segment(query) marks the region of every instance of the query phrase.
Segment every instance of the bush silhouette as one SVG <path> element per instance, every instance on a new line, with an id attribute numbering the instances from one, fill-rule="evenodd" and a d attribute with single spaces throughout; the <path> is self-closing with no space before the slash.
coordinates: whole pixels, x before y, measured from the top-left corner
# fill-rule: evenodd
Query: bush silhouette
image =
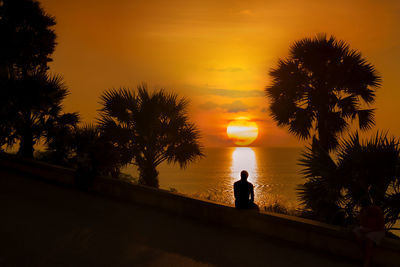
<path id="1" fill-rule="evenodd" d="M 352 222 L 356 217 L 360 208 L 362 199 L 369 197 L 372 203 L 382 207 L 385 214 L 385 220 L 388 230 L 400 217 L 400 152 L 399 141 L 382 133 L 378 133 L 373 137 L 365 141 L 360 140 L 358 133 L 352 135 L 347 139 L 342 141 L 334 155 L 329 154 L 325 149 L 315 145 L 304 153 L 300 161 L 303 168 L 302 172 L 307 180 L 305 184 L 300 186 L 299 195 L 306 209 L 317 219 L 333 223 L 337 214 L 343 213 L 347 222 Z"/>

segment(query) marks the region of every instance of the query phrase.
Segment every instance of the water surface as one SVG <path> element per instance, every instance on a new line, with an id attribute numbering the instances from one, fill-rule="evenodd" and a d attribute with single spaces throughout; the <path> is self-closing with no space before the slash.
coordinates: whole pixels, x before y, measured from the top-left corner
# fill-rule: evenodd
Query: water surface
<path id="1" fill-rule="evenodd" d="M 292 207 L 297 206 L 298 202 L 296 188 L 298 184 L 303 183 L 303 179 L 299 173 L 300 167 L 297 162 L 301 152 L 301 148 L 276 148 L 246 147 L 234 147 L 230 148 L 209 148 L 205 149 L 205 157 L 182 170 L 176 165 L 161 164 L 158 168 L 159 172 L 159 180 L 161 188 L 169 189 L 174 188 L 179 192 L 188 195 L 222 202 L 229 205 L 233 205 L 234 201 L 233 196 L 233 183 L 239 179 L 241 170 L 247 170 L 249 173 L 249 181 L 253 183 L 255 187 L 255 202 L 261 206 L 272 204 L 276 202 Z M 128 167 L 125 171 L 137 177 L 137 172 L 134 167 Z"/>

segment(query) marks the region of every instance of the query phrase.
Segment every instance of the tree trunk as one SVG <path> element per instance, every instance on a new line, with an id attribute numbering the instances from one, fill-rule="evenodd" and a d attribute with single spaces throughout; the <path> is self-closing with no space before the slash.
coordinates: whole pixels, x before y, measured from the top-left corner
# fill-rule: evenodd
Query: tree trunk
<path id="1" fill-rule="evenodd" d="M 324 150 L 329 151 L 330 146 L 329 145 L 327 138 L 325 129 L 319 128 L 318 133 L 318 142 L 319 144 Z"/>
<path id="2" fill-rule="evenodd" d="M 319 113 L 317 117 L 318 129 L 318 138 L 317 140 L 320 147 L 329 152 L 330 151 L 336 148 L 335 140 L 333 140 L 329 128 L 329 122 L 324 115 L 324 111 L 319 111 Z"/>
<path id="3" fill-rule="evenodd" d="M 34 147 L 33 135 L 31 131 L 30 130 L 26 130 L 21 137 L 19 150 L 18 153 L 20 155 L 27 158 L 33 158 L 33 154 L 34 150 L 33 145 Z"/>
<path id="4" fill-rule="evenodd" d="M 139 183 L 144 185 L 159 188 L 158 175 L 159 174 L 154 163 L 146 163 L 142 165 L 144 166 L 139 166 L 140 177 L 139 178 Z"/>

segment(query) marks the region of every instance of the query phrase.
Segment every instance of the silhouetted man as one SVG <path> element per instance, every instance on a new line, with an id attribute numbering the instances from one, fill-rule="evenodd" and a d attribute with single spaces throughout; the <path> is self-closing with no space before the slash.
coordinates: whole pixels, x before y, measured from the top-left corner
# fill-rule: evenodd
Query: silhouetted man
<path id="1" fill-rule="evenodd" d="M 241 176 L 241 180 L 234 183 L 234 187 L 235 205 L 236 208 L 245 209 L 258 209 L 258 207 L 254 202 L 254 189 L 253 184 L 247 181 L 248 176 L 248 172 L 244 170 L 242 170 L 240 176 Z"/>

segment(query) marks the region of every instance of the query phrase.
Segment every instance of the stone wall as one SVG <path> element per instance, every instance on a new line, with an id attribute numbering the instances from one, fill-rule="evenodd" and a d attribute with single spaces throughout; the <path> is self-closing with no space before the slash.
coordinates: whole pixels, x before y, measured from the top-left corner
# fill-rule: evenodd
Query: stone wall
<path id="1" fill-rule="evenodd" d="M 98 176 L 90 190 L 102 195 L 140 204 L 177 214 L 181 216 L 193 218 L 205 222 L 238 229 L 294 243 L 302 247 L 330 253 L 342 257 L 360 259 L 360 252 L 354 241 L 349 229 L 342 228 L 314 221 L 291 216 L 265 212 L 245 211 L 225 206 L 219 203 L 187 197 L 181 194 L 128 183 L 123 181 Z M 62 185 L 73 186 L 74 182 L 74 170 L 31 160 L 23 159 L 13 155 L 0 154 L 0 167 L 13 172 L 17 172 L 26 176 L 37 178 Z M 400 266 L 400 241 L 386 238 L 376 250 L 375 262 L 382 266 Z"/>

